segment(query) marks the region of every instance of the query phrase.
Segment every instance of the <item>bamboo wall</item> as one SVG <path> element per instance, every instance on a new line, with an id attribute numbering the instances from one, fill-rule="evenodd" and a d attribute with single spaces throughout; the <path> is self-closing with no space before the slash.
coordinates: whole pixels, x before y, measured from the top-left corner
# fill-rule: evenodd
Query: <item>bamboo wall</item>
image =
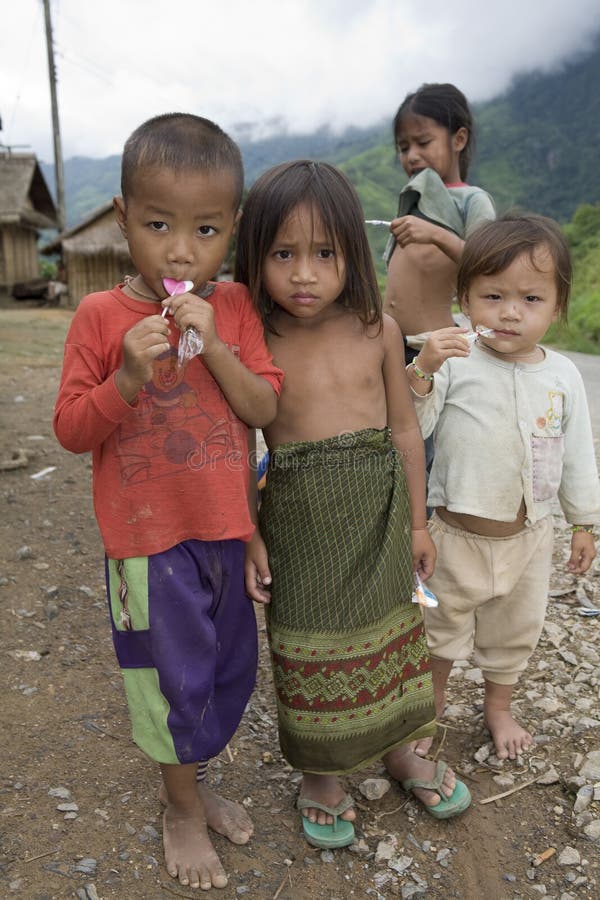
<path id="1" fill-rule="evenodd" d="M 15 225 L 2 225 L 0 229 L 0 285 L 10 292 L 14 283 L 32 280 L 40 277 L 37 244 L 37 232 Z"/>
<path id="2" fill-rule="evenodd" d="M 63 246 L 63 257 L 67 271 L 69 298 L 69 305 L 75 307 L 86 294 L 111 289 L 118 283 L 122 282 L 125 274 L 135 274 L 129 257 L 119 252 L 115 252 L 110 248 L 103 250 L 98 250 L 92 254 L 82 254 L 74 250 L 69 250 Z"/>

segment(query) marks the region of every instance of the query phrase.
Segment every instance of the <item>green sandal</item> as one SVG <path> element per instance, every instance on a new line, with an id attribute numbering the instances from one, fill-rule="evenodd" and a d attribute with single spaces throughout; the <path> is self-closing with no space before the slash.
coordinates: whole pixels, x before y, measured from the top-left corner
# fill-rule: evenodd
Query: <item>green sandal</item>
<path id="1" fill-rule="evenodd" d="M 450 797 L 445 797 L 440 790 L 448 764 L 443 761 L 437 761 L 435 778 L 428 781 L 415 778 L 406 779 L 400 782 L 401 786 L 407 793 L 416 788 L 422 788 L 436 791 L 441 801 L 433 806 L 427 805 L 421 801 L 422 807 L 432 816 L 439 819 L 450 818 L 463 812 L 471 805 L 471 795 L 467 786 L 457 779 L 453 793 Z"/>
<path id="2" fill-rule="evenodd" d="M 338 817 L 354 804 L 353 798 L 347 793 L 340 803 L 335 807 L 330 807 L 318 802 L 304 798 L 299 798 L 297 802 L 298 810 L 313 808 L 321 810 L 332 816 L 334 820 L 332 824 L 323 824 L 313 823 L 305 816 L 301 816 L 304 835 L 308 843 L 316 847 L 326 849 L 332 849 L 344 847 L 353 843 L 355 836 L 353 822 Z"/>

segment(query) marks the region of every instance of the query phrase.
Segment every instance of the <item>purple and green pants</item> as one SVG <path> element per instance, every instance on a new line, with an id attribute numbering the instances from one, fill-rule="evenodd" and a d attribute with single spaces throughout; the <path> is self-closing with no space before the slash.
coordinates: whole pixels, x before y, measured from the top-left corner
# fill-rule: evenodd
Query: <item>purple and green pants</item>
<path id="1" fill-rule="evenodd" d="M 125 684 L 134 741 L 148 756 L 160 763 L 185 764 L 210 759 L 222 751 L 236 731 L 255 682 L 257 663 L 257 633 L 254 609 L 244 589 L 244 542 L 236 540 L 210 541 L 188 540 L 153 556 L 106 560 L 106 579 L 114 646 Z"/>

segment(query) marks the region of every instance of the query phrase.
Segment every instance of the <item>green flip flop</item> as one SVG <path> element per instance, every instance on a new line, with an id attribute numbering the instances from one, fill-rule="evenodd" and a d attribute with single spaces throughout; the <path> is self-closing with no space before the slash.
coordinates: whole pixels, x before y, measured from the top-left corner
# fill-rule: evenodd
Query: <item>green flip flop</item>
<path id="1" fill-rule="evenodd" d="M 308 843 L 316 847 L 326 849 L 332 849 L 344 847 L 353 843 L 355 836 L 353 822 L 340 818 L 341 814 L 351 807 L 354 802 L 350 794 L 346 794 L 336 807 L 331 807 L 313 800 L 300 797 L 297 802 L 298 810 L 310 808 L 315 808 L 325 812 L 333 817 L 333 823 L 322 825 L 310 822 L 307 817 L 301 816 L 304 835 Z"/>
<path id="2" fill-rule="evenodd" d="M 432 816 L 439 819 L 449 818 L 464 812 L 471 804 L 471 795 L 467 786 L 461 780 L 456 780 L 455 788 L 451 797 L 445 797 L 440 789 L 448 766 L 445 761 L 437 761 L 435 778 L 428 781 L 415 778 L 407 779 L 400 782 L 401 786 L 407 793 L 416 788 L 422 788 L 436 791 L 441 801 L 433 806 L 427 805 L 421 801 L 422 807 Z"/>

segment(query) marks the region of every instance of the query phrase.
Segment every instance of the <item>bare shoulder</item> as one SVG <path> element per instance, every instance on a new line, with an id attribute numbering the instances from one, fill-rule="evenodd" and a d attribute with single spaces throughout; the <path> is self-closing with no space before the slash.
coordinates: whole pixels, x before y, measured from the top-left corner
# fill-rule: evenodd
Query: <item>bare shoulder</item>
<path id="1" fill-rule="evenodd" d="M 398 324 L 393 317 L 386 313 L 384 313 L 382 319 L 382 329 L 384 344 L 388 348 L 403 342 L 402 332 Z"/>

